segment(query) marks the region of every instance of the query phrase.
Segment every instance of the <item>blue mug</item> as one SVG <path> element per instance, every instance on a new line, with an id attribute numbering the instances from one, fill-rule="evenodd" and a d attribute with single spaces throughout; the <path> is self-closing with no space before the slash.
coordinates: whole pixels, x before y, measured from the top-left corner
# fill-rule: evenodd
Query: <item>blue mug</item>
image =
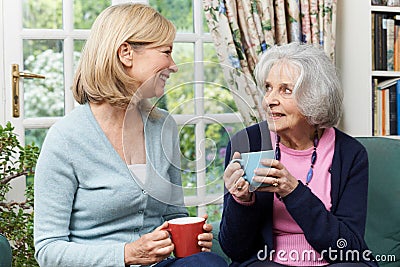
<path id="1" fill-rule="evenodd" d="M 242 159 L 234 159 L 230 162 L 233 163 L 238 162 L 241 166 L 244 171 L 244 173 L 243 178 L 253 187 L 263 187 L 272 186 L 269 184 L 261 183 L 252 181 L 254 176 L 255 176 L 254 170 L 258 168 L 270 168 L 268 167 L 263 165 L 259 162 L 263 159 L 274 159 L 275 153 L 274 155 L 274 150 L 266 150 L 268 151 L 263 151 L 243 153 L 241 155 Z"/>

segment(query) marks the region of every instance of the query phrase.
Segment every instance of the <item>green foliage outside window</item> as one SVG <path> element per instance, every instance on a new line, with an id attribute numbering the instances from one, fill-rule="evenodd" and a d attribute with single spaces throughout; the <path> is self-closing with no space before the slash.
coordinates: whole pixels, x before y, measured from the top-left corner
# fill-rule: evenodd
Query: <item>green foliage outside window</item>
<path id="1" fill-rule="evenodd" d="M 106 8 L 111 5 L 112 0 L 101 0 L 103 1 L 95 0 L 74 0 L 74 29 L 90 29 L 94 21 L 101 12 Z"/>
<path id="2" fill-rule="evenodd" d="M 32 176 L 34 172 L 34 168 L 39 154 L 39 148 L 33 144 L 24 146 L 21 146 L 11 124 L 8 123 L 4 126 L 0 125 L 0 211 L 1 215 L 0 220 L 0 231 L 11 243 L 13 254 L 13 266 L 17 267 L 22 266 L 28 266 L 33 267 L 38 265 L 34 257 L 33 234 L 33 185 L 28 183 L 25 194 L 26 200 L 22 202 L 10 201 L 6 200 L 6 194 L 10 191 L 11 187 L 10 182 L 16 179 L 22 179 L 26 176 Z"/>
<path id="3" fill-rule="evenodd" d="M 193 9 L 191 0 L 149 0 L 149 4 L 162 14 L 162 15 L 173 22 L 179 32 L 193 32 Z"/>
<path id="4" fill-rule="evenodd" d="M 23 27 L 29 29 L 60 29 L 63 27 L 62 20 L 62 0 L 23 0 Z"/>
<path id="5" fill-rule="evenodd" d="M 63 0 L 23 0 L 23 27 L 29 29 L 63 29 L 63 17 L 62 10 Z M 74 28 L 79 29 L 90 29 L 97 16 L 106 8 L 111 5 L 111 0 L 68 0 L 73 2 L 73 10 Z"/>

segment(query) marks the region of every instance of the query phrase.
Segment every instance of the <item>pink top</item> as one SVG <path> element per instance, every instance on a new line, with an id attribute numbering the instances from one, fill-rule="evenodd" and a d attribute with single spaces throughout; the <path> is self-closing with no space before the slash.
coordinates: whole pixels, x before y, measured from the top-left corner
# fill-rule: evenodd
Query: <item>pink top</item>
<path id="1" fill-rule="evenodd" d="M 310 245 L 307 241 L 302 230 L 288 212 L 283 202 L 275 196 L 273 210 L 273 231 L 275 251 L 272 255 L 272 261 L 289 266 L 323 266 L 328 264 Z M 335 132 L 333 128 L 329 128 L 324 131 L 317 148 L 317 159 L 314 165 L 314 174 L 312 179 L 308 186 L 311 190 L 324 204 L 328 211 L 331 207 L 331 175 L 329 171 L 333 158 L 335 142 Z M 311 165 L 311 156 L 313 151 L 313 147 L 305 150 L 294 150 L 286 147 L 280 143 L 281 155 L 281 162 L 293 176 L 300 180 L 305 184 L 306 177 Z M 271 132 L 271 143 L 275 145 L 276 139 L 275 133 Z"/>

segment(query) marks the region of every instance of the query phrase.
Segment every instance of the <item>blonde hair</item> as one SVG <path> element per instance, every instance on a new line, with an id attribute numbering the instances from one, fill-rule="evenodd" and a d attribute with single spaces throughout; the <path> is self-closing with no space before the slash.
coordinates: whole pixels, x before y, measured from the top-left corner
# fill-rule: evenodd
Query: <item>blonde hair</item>
<path id="1" fill-rule="evenodd" d="M 118 49 L 125 42 L 131 44 L 133 49 L 139 49 L 144 46 L 149 47 L 157 47 L 173 43 L 176 32 L 175 26 L 168 20 L 150 6 L 142 4 L 122 4 L 108 7 L 98 16 L 93 25 L 90 34 L 82 51 L 81 57 L 76 71 L 72 88 L 73 94 L 76 101 L 81 104 L 89 102 L 96 103 L 107 102 L 114 107 L 127 108 L 137 88 L 134 87 L 135 80 L 126 73 L 124 68 L 118 57 Z M 140 104 L 140 108 L 151 111 L 151 104 L 146 100 L 142 100 Z"/>

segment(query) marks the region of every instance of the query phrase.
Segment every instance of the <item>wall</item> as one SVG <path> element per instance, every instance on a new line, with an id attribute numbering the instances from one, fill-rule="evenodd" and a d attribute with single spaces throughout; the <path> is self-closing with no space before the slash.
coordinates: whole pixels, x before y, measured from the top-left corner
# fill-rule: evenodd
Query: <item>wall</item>
<path id="1" fill-rule="evenodd" d="M 3 27 L 4 29 L 3 17 L 4 19 L 3 12 L 3 1 L 0 1 L 0 12 L 1 16 L 0 21 L 0 68 L 0 74 L 4 74 L 5 73 L 4 68 L 4 50 L 3 39 L 4 33 Z M 4 125 L 5 121 L 5 80 L 4 80 L 6 75 L 0 75 L 0 125 Z"/>
<path id="2" fill-rule="evenodd" d="M 344 114 L 339 128 L 349 134 L 357 136 L 362 135 L 371 135 L 372 128 L 371 91 L 371 81 L 370 77 L 371 71 L 371 60 L 370 9 L 370 0 L 337 0 L 337 7 L 336 51 L 336 63 L 341 79 L 345 94 L 344 99 Z"/>

